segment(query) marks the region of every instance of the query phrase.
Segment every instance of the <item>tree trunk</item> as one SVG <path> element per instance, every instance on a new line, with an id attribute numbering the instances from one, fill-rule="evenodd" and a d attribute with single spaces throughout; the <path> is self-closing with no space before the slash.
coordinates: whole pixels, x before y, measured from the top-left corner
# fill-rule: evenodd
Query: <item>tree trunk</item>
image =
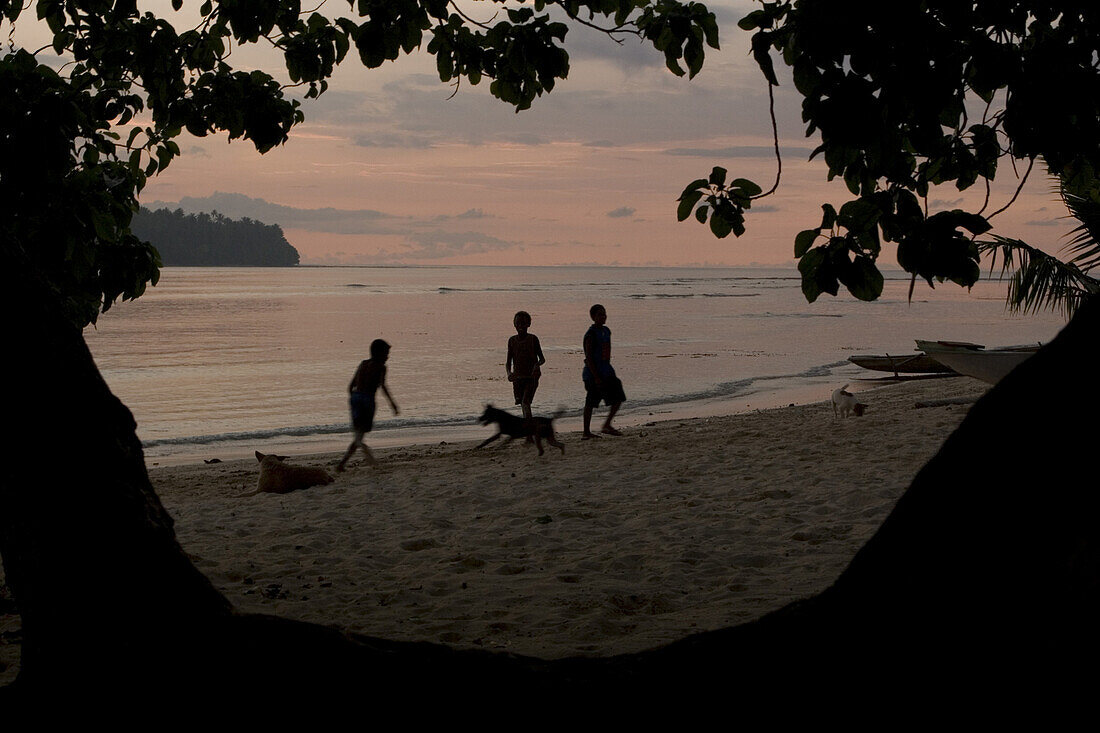
<path id="1" fill-rule="evenodd" d="M 22 672 L 9 697 L 35 701 L 61 690 L 116 696 L 119 690 L 185 690 L 205 697 L 250 695 L 281 703 L 364 693 L 390 704 L 413 697 L 457 702 L 489 694 L 499 710 L 561 701 L 666 709 L 684 704 L 724 706 L 733 692 L 742 706 L 759 707 L 790 696 L 887 694 L 912 698 L 961 685 L 993 690 L 1068 678 L 1069 664 L 1084 658 L 1093 667 L 1100 650 L 1100 541 L 1096 476 L 1085 466 L 1094 462 L 1096 344 L 1100 329 L 1100 300 L 1085 306 L 1062 334 L 983 397 L 918 476 L 886 521 L 830 589 L 749 624 L 694 636 L 649 652 L 610 658 L 550 661 L 351 636 L 329 628 L 257 615 L 240 615 L 191 563 L 174 538 L 172 522 L 150 486 L 132 416 L 103 383 L 79 332 L 48 312 L 36 311 L 14 325 L 20 351 L 4 365 L 17 431 L 0 480 L 0 551 L 24 627 Z"/>
<path id="2" fill-rule="evenodd" d="M 14 400 L 10 451 L 0 475 L 0 544 L 7 580 L 22 615 L 24 637 L 20 680 L 29 686 L 85 684 L 89 675 L 105 667 L 129 668 L 186 649 L 192 627 L 230 616 L 230 604 L 193 566 L 175 540 L 172 521 L 150 485 L 131 413 L 106 387 L 78 330 L 42 303 L 30 300 L 14 327 L 18 350 L 4 363 L 4 379 Z"/>

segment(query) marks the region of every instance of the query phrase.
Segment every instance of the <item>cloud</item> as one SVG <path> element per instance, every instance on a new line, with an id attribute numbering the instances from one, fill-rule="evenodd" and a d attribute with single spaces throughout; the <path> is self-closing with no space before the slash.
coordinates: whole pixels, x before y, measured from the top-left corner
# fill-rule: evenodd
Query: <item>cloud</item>
<path id="1" fill-rule="evenodd" d="M 744 134 L 770 134 L 766 96 L 753 90 L 742 92 L 725 76 L 704 83 L 675 78 L 663 68 L 663 54 L 629 41 L 623 48 L 601 36 L 592 47 L 602 49 L 597 55 L 634 70 L 645 68 L 646 76 L 632 77 L 629 83 L 605 81 L 606 69 L 594 80 L 592 67 L 579 61 L 586 51 L 570 48 L 575 60 L 570 78 L 560 82 L 552 93 L 536 99 L 531 109 L 520 113 L 489 95 L 487 80 L 475 86 L 465 82 L 456 90 L 427 74 L 408 74 L 355 94 L 331 91 L 303 106 L 308 122 L 361 147 L 424 148 L 455 144 L 486 145 L 503 142 L 537 145 L 568 140 L 592 147 L 616 147 L 644 143 L 669 145 L 669 141 L 682 140 L 686 129 L 695 140 L 729 135 L 732 129 Z M 712 151 L 697 150 L 672 154 L 714 155 Z M 635 64 L 635 54 L 651 63 Z M 731 108 L 731 96 L 740 101 Z"/>
<path id="2" fill-rule="evenodd" d="M 492 218 L 497 218 L 494 216 L 486 213 L 479 208 L 474 209 L 470 209 L 454 217 L 457 219 L 469 219 Z"/>
<path id="3" fill-rule="evenodd" d="M 1026 221 L 1024 225 L 1031 226 L 1064 226 L 1064 222 L 1054 219 L 1048 219 L 1044 220 L 1034 220 Z"/>
<path id="4" fill-rule="evenodd" d="M 775 158 L 775 147 L 767 146 L 729 146 L 718 148 L 674 148 L 663 151 L 665 155 L 717 158 Z M 813 149 L 806 147 L 780 147 L 781 155 L 793 157 L 798 156 L 808 158 Z"/>
<path id="5" fill-rule="evenodd" d="M 614 39 L 604 32 L 577 24 L 571 23 L 564 45 L 570 56 L 572 68 L 582 68 L 592 62 L 608 63 L 628 76 L 635 75 L 642 71 L 656 70 L 665 71 L 665 59 L 663 53 L 657 51 L 651 43 L 632 35 L 618 35 Z M 736 34 L 747 35 L 737 29 L 737 21 L 753 9 L 750 3 L 736 2 L 736 8 L 722 6 L 716 3 L 708 3 L 708 8 L 715 14 L 722 42 L 729 41 Z M 600 27 L 611 27 L 614 19 L 606 20 L 598 16 L 591 21 Z M 709 60 L 720 53 L 707 45 L 705 50 Z M 556 10 L 556 19 L 565 20 L 564 15 Z"/>
<path id="6" fill-rule="evenodd" d="M 378 148 L 401 148 L 425 149 L 433 147 L 433 141 L 424 136 L 416 135 L 406 135 L 394 133 L 380 133 L 376 134 L 364 134 L 355 136 L 352 141 L 357 147 Z"/>
<path id="7" fill-rule="evenodd" d="M 655 50 L 652 45 L 634 37 L 628 37 L 617 43 L 604 33 L 581 26 L 576 26 L 570 29 L 564 45 L 569 55 L 572 67 L 580 67 L 597 61 L 611 64 L 624 74 L 635 75 L 644 70 L 664 68 L 665 62 L 663 54 Z"/>
<path id="8" fill-rule="evenodd" d="M 389 263 L 410 260 L 435 260 L 524 247 L 525 243 L 505 240 L 475 231 L 452 231 L 447 228 L 457 222 L 473 222 L 500 218 L 479 208 L 471 208 L 457 214 L 447 214 L 426 218 L 397 216 L 369 209 L 349 210 L 330 208 L 309 209 L 286 206 L 236 193 L 217 192 L 204 198 L 185 197 L 177 203 L 157 201 L 146 204 L 147 208 L 181 209 L 188 213 L 217 211 L 233 219 L 246 217 L 285 228 L 344 235 L 399 235 L 407 245 L 397 250 L 382 250 L 376 254 L 348 255 L 338 253 L 326 260 L 323 255 L 314 255 L 310 261 L 315 264 L 323 261 L 373 263 Z"/>
<path id="9" fill-rule="evenodd" d="M 471 220 L 492 218 L 494 219 L 499 217 L 485 212 L 479 208 L 471 208 L 457 215 L 441 214 L 432 218 L 432 221 L 439 222 L 451 220 Z"/>
<path id="10" fill-rule="evenodd" d="M 606 216 L 613 218 L 622 218 L 631 217 L 636 212 L 635 208 L 623 206 L 607 212 Z"/>
<path id="11" fill-rule="evenodd" d="M 454 232 L 432 231 L 411 235 L 407 239 L 411 247 L 395 252 L 384 252 L 378 254 L 382 261 L 430 260 L 464 256 L 524 247 L 521 243 L 512 242 L 476 232 Z"/>
<path id="12" fill-rule="evenodd" d="M 285 228 L 337 234 L 403 234 L 408 226 L 408 219 L 369 209 L 348 210 L 331 208 L 308 209 L 281 205 L 237 193 L 216 192 L 208 197 L 184 197 L 177 203 L 156 201 L 145 204 L 146 208 L 155 209 L 159 208 L 180 209 L 187 213 L 196 213 L 217 211 L 230 218 L 237 219 L 246 217 Z"/>

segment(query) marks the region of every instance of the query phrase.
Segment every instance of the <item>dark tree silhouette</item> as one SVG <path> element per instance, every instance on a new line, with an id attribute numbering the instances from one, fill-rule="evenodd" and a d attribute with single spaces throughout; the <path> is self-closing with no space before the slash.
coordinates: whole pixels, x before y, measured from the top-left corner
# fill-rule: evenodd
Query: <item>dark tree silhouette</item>
<path id="1" fill-rule="evenodd" d="M 841 205 L 823 204 L 823 215 L 805 211 L 807 228 L 793 242 L 806 296 L 812 302 L 824 292 L 835 296 L 842 284 L 856 298 L 875 300 L 884 284 L 876 263 L 885 245 L 895 244 L 898 263 L 916 280 L 971 285 L 978 280 L 981 248 L 974 238 L 990 230 L 994 218 L 1010 206 L 1040 159 L 1074 198 L 1077 209 L 1100 206 L 1100 73 L 1096 61 L 1100 4 L 1079 0 L 1040 3 L 1033 0 L 849 0 L 780 0 L 764 3 L 740 21 L 741 28 L 752 31 L 751 48 L 771 92 L 779 85 L 778 65 L 786 66 L 801 101 L 806 134 L 821 138 L 811 157 L 821 157 L 829 179 L 842 178 L 853 198 Z M 745 232 L 745 214 L 754 202 L 777 191 L 781 161 L 774 186 L 767 192 L 747 179 L 727 180 L 727 171 L 719 167 L 686 187 L 680 199 L 679 219 L 694 215 L 720 237 Z M 1039 300 L 1073 308 L 1080 300 L 1079 290 L 1096 292 L 1096 284 L 1075 268 L 1095 266 L 1097 249 L 1086 244 L 1081 255 L 1060 269 L 1046 259 L 1025 278 L 1018 303 Z M 951 201 L 958 194 L 935 191 L 941 185 L 963 191 L 980 185 L 982 205 L 972 210 L 937 208 L 936 196 Z M 1028 250 L 1003 237 L 983 248 L 1028 271 Z M 1006 170 L 1020 172 L 1012 195 L 992 196 L 990 183 Z"/>
<path id="2" fill-rule="evenodd" d="M 283 141 L 301 114 L 269 74 L 235 72 L 227 63 L 228 44 L 270 39 L 285 53 L 289 78 L 320 94 L 335 62 L 355 46 L 367 67 L 415 49 L 428 29 L 442 80 L 489 78 L 493 94 L 521 109 L 566 74 L 568 58 L 558 44 L 568 27 L 520 7 L 491 27 L 478 27 L 437 0 L 356 3 L 362 22 L 298 16 L 299 3 L 204 2 L 204 23 L 184 34 L 127 2 L 39 1 L 36 8 L 75 62 L 63 78 L 21 49 L 0 58 L 0 202 L 0 282 L 17 311 L 10 320 L 12 350 L 2 364 L 14 432 L 0 478 L 0 554 L 25 627 L 23 665 L 15 687 L 1 691 L 3 702 L 53 714 L 84 694 L 135 705 L 168 697 L 197 711 L 215 702 L 326 714 L 320 702 L 356 703 L 365 724 L 399 714 L 412 723 L 474 715 L 477 722 L 550 721 L 560 709 L 573 720 L 587 703 L 627 717 L 722 715 L 743 720 L 751 710 L 785 718 L 800 703 L 825 716 L 834 707 L 903 700 L 906 711 L 958 700 L 980 708 L 995 700 L 1017 705 L 1058 685 L 1062 703 L 1090 703 L 1097 675 L 1100 549 L 1094 476 L 1078 468 L 1095 440 L 1073 417 L 1093 369 L 1100 305 L 1086 302 L 1062 334 L 985 396 L 919 475 L 881 528 L 829 590 L 744 626 L 698 635 L 650 652 L 609 658 L 548 661 L 343 635 L 337 630 L 260 615 L 239 615 L 187 558 L 148 480 L 132 417 L 102 381 L 80 332 L 117 298 L 137 297 L 158 272 L 156 252 L 129 231 L 143 181 L 180 151 L 172 140 L 184 128 L 198 135 L 220 130 L 252 140 L 261 152 Z M 630 26 L 664 52 L 671 69 L 697 71 L 705 42 L 716 45 L 713 17 L 697 4 L 591 1 L 554 4 L 580 23 L 592 12 Z M 1046 19 L 1050 4 L 985 1 L 965 7 L 1008 8 Z M 109 133 L 146 109 L 155 123 L 131 133 L 125 147 Z M 830 29 L 862 28 L 869 4 L 830 18 Z M 830 54 L 829 32 L 819 44 L 798 46 L 800 54 Z M 23 5 L 0 0 L 0 14 L 14 21 Z M 920 223 L 898 220 L 898 233 L 922 231 Z M 866 123 L 853 107 L 846 119 Z"/>
<path id="3" fill-rule="evenodd" d="M 230 219 L 216 211 L 209 213 L 186 214 L 181 210 L 171 211 L 166 208 L 151 210 L 142 208 L 132 217 L 131 230 L 138 238 L 148 241 L 156 250 L 164 266 L 291 266 L 299 264 L 299 252 L 286 240 L 280 225 L 266 224 L 246 217 L 239 220 Z"/>
<path id="4" fill-rule="evenodd" d="M 5 461 L 0 508 L 0 547 L 25 624 L 24 663 L 11 702 L 31 702 L 57 694 L 148 695 L 170 690 L 201 706 L 225 699 L 314 710 L 317 703 L 348 703 L 362 695 L 389 708 L 431 700 L 431 709 L 416 708 L 416 720 L 451 719 L 475 703 L 486 717 L 592 704 L 642 715 L 690 707 L 694 714 L 750 711 L 830 699 L 830 705 L 858 708 L 902 700 L 929 706 L 1003 704 L 1056 692 L 1070 703 L 1090 704 L 1098 676 L 1093 661 L 1100 652 L 1100 534 L 1096 524 L 1100 495 L 1081 457 L 1089 455 L 1095 436 L 1076 421 L 1045 417 L 1020 407 L 1035 404 L 1035 383 L 1049 405 L 1076 405 L 1092 371 L 1100 319 L 1100 303 L 1087 303 L 1061 334 L 982 398 L 936 456 L 923 468 L 883 525 L 829 589 L 749 624 L 697 635 L 652 651 L 601 659 L 543 660 L 346 635 L 331 628 L 236 612 L 194 567 L 174 538 L 172 523 L 149 484 L 131 415 L 100 380 L 78 330 L 63 321 L 43 330 L 49 312 L 19 321 L 16 336 L 30 348 L 25 358 L 13 360 L 6 373 L 20 380 L 15 407 L 27 420 L 12 440 L 12 459 Z M 56 436 L 59 425 L 76 438 L 45 449 L 42 436 Z"/>
<path id="5" fill-rule="evenodd" d="M 259 3 L 224 0 L 199 4 L 200 22 L 182 30 L 131 1 L 87 0 L 0 0 L 0 26 L 39 20 L 47 24 L 63 63 L 57 70 L 9 35 L 0 64 L 0 284 L 18 311 L 2 376 L 14 395 L 9 419 L 18 427 L 10 461 L 0 476 L 0 547 L 7 581 L 23 620 L 23 654 L 18 688 L 30 697 L 153 687 L 170 680 L 193 685 L 272 680 L 277 654 L 306 654 L 316 644 L 344 660 L 352 657 L 331 632 L 270 620 L 240 621 L 176 544 L 169 520 L 149 484 L 130 413 L 106 388 L 82 341 L 81 330 L 120 299 L 136 298 L 159 279 L 158 251 L 134 234 L 131 223 L 145 182 L 180 154 L 177 136 L 221 133 L 249 140 L 261 154 L 282 143 L 305 115 L 284 89 L 300 85 L 307 100 L 324 92 L 335 67 L 354 50 L 363 66 L 375 68 L 426 45 L 444 82 L 489 80 L 489 93 L 521 111 L 568 74 L 568 56 L 561 44 L 571 25 L 605 23 L 608 35 L 634 34 L 660 49 L 673 72 L 694 75 L 702 65 L 705 46 L 718 47 L 715 17 L 699 4 L 596 0 L 542 3 L 504 10 L 488 24 L 471 19 L 444 0 L 374 0 L 349 3 L 353 17 L 329 18 L 292 0 Z M 238 71 L 229 63 L 233 48 L 254 42 L 272 45 L 285 62 L 285 85 L 264 70 Z M 351 677 L 385 677 L 385 665 Z M 565 22 L 550 19 L 545 6 L 553 5 Z"/>

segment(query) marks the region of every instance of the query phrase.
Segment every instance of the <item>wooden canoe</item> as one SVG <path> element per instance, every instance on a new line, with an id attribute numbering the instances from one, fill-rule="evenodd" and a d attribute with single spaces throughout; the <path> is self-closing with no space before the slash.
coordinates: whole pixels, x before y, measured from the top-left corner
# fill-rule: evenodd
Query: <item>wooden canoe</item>
<path id="1" fill-rule="evenodd" d="M 903 355 L 855 355 L 848 357 L 848 361 L 859 366 L 870 370 L 892 372 L 897 376 L 903 373 L 907 374 L 926 373 L 952 373 L 952 369 L 922 353 Z"/>

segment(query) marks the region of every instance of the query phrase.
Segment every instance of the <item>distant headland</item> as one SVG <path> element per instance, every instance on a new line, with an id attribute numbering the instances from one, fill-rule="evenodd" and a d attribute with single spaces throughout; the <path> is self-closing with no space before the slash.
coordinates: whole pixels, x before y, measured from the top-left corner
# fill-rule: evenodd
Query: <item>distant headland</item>
<path id="1" fill-rule="evenodd" d="M 278 267 L 299 265 L 299 253 L 286 239 L 280 226 L 276 224 L 268 224 L 245 217 L 239 220 L 231 219 L 216 211 L 209 213 L 186 213 L 181 209 L 171 210 L 164 208 L 153 210 L 142 207 L 133 219 L 131 228 L 135 235 L 150 242 L 159 251 L 164 266 L 257 266 Z"/>

